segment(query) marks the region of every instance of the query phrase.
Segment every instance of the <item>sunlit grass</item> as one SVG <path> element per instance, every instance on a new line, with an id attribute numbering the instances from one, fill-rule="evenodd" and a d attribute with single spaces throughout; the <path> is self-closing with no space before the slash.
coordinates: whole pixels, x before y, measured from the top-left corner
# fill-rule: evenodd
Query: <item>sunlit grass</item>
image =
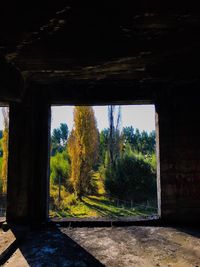
<path id="1" fill-rule="evenodd" d="M 105 195 L 106 193 L 105 187 L 105 183 L 99 172 L 95 172 L 93 175 L 93 179 L 96 185 L 98 195 Z"/>
<path id="2" fill-rule="evenodd" d="M 98 217 L 110 218 L 127 217 L 140 216 L 144 216 L 153 213 L 149 211 L 144 209 L 138 208 L 129 208 L 121 206 L 120 207 L 115 204 L 117 203 L 115 203 L 104 196 L 90 196 L 86 197 L 83 197 L 81 202 L 77 200 L 75 204 L 71 205 L 67 205 L 66 207 L 61 206 L 63 208 L 56 211 L 50 211 L 50 217 L 68 217 L 68 218 L 72 217 L 83 218 L 89 217 L 93 217 L 100 218 Z"/>
<path id="3" fill-rule="evenodd" d="M 50 195 L 54 200 L 55 206 L 50 208 L 50 217 L 69 218 L 112 218 L 127 217 L 142 216 L 149 215 L 155 212 L 145 207 L 140 206 L 134 207 L 128 207 L 123 205 L 123 202 L 118 203 L 118 202 L 108 198 L 106 195 L 106 191 L 104 185 L 105 183 L 99 172 L 93 172 L 93 183 L 97 191 L 95 195 L 93 195 L 82 197 L 82 200 L 78 200 L 74 194 L 67 192 L 64 186 L 61 186 L 61 198 L 59 203 L 58 196 L 58 185 L 51 185 L 50 190 Z"/>

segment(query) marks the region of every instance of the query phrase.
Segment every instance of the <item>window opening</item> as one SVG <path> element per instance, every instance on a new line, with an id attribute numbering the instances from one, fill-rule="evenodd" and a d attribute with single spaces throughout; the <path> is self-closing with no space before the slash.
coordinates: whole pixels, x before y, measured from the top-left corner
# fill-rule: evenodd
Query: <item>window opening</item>
<path id="1" fill-rule="evenodd" d="M 8 158 L 9 152 L 8 148 L 9 134 L 9 107 L 7 106 L 3 106 L 5 107 L 0 107 L 0 221 L 6 220 L 5 219 L 6 215 L 6 211 L 7 187 L 7 182 L 8 162 Z"/>
<path id="2" fill-rule="evenodd" d="M 50 164 L 50 190 L 49 213 L 51 218 L 102 218 L 117 218 L 122 217 L 126 218 L 152 216 L 152 218 L 157 215 L 157 174 L 156 145 L 155 110 L 154 105 L 109 105 L 107 106 L 52 106 Z"/>

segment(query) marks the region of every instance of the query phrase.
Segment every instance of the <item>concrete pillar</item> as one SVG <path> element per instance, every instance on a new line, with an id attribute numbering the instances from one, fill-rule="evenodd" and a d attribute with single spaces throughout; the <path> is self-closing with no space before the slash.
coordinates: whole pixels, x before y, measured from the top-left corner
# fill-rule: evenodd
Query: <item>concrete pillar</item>
<path id="1" fill-rule="evenodd" d="M 10 114 L 9 137 L 9 148 L 8 171 L 7 201 L 7 221 L 12 222 L 28 222 L 30 218 L 29 215 L 29 202 L 30 204 L 29 184 L 31 177 L 32 172 L 31 159 L 32 156 L 31 149 L 32 148 L 30 139 L 31 135 L 31 108 L 23 104 L 15 103 L 10 105 Z"/>
<path id="2" fill-rule="evenodd" d="M 47 104 L 43 101 L 42 97 L 37 100 L 34 96 L 29 103 L 13 104 L 10 105 L 10 127 L 9 150 L 8 176 L 7 217 L 7 222 L 31 223 L 36 224 L 45 222 L 48 217 L 48 166 L 49 162 L 48 157 L 49 149 L 49 143 L 48 136 L 50 129 L 50 109 Z"/>
<path id="3" fill-rule="evenodd" d="M 198 101 L 191 97 L 181 94 L 176 98 L 172 96 L 161 103 L 159 107 L 159 124 L 160 158 L 161 206 L 161 218 L 167 222 L 190 223 L 200 223 L 200 141 L 200 110 Z"/>
<path id="4" fill-rule="evenodd" d="M 32 132 L 33 148 L 32 152 L 34 157 L 32 163 L 32 170 L 33 168 L 31 183 L 31 199 L 30 206 L 31 210 L 30 212 L 31 222 L 36 224 L 46 222 L 48 218 L 48 210 L 49 188 L 49 171 L 50 135 L 50 118 L 51 120 L 50 111 L 50 106 L 44 101 L 40 98 L 39 100 L 35 98 L 32 115 L 32 127 L 33 131 Z"/>

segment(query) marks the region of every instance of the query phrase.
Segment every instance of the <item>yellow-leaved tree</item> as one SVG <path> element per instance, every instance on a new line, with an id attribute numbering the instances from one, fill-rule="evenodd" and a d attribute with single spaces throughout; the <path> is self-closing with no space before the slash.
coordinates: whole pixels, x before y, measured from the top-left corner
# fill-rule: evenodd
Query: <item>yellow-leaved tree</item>
<path id="1" fill-rule="evenodd" d="M 75 193 L 78 198 L 81 199 L 81 197 L 88 194 L 90 190 L 91 185 L 92 173 L 92 169 L 94 165 L 97 160 L 98 152 L 98 131 L 97 127 L 93 108 L 89 106 L 76 106 L 74 109 L 74 126 L 68 141 L 68 149 L 71 160 L 71 182 Z"/>
<path id="2" fill-rule="evenodd" d="M 4 128 L 3 133 L 2 146 L 3 154 L 2 171 L 2 176 L 1 174 L 2 180 L 2 192 L 5 193 L 7 192 L 7 177 L 8 159 L 8 146 L 9 128 L 9 109 L 5 107 L 1 109 L 3 110 L 2 111 L 4 120 Z"/>

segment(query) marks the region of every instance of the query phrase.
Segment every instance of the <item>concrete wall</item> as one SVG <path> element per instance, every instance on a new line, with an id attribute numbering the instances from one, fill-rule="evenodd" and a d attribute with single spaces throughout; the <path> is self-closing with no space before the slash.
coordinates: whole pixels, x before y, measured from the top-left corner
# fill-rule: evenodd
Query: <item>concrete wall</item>
<path id="1" fill-rule="evenodd" d="M 159 111 L 159 127 L 160 149 L 160 164 L 161 198 L 161 215 L 163 220 L 167 222 L 185 222 L 198 223 L 200 219 L 200 138 L 200 117 L 199 119 L 200 109 L 197 94 L 195 94 L 191 91 L 190 95 L 182 90 L 177 94 L 171 93 L 169 97 L 159 104 L 158 113 Z"/>
<path id="2" fill-rule="evenodd" d="M 0 102 L 3 101 L 20 101 L 24 92 L 24 81 L 20 71 L 10 63 L 3 57 L 2 57 L 0 53 L 0 74 L 1 72 L 0 79 Z"/>
<path id="3" fill-rule="evenodd" d="M 152 101 L 156 102 L 156 110 L 158 115 L 159 137 L 159 147 L 160 165 L 158 165 L 161 176 L 158 176 L 160 212 L 161 218 L 166 222 L 193 222 L 197 223 L 200 219 L 200 138 L 199 134 L 200 130 L 199 107 L 198 99 L 194 93 L 189 94 L 185 94 L 180 90 L 159 90 L 146 94 L 152 97 Z M 38 223 L 45 222 L 48 217 L 48 157 L 49 149 L 50 104 L 52 97 L 57 94 L 41 90 L 38 96 L 39 88 L 37 93 L 32 92 L 23 103 L 11 104 L 10 109 L 10 128 L 8 193 L 8 199 L 7 220 L 11 222 L 27 222 Z M 132 90 L 129 96 L 131 100 L 138 100 L 136 91 Z M 98 101 L 98 92 L 95 96 L 93 91 L 92 98 L 87 100 L 92 103 Z M 111 91 L 108 98 L 104 97 L 103 102 L 105 103 L 113 100 Z M 122 94 L 116 94 L 121 101 L 127 101 L 127 94 L 124 99 Z M 80 102 L 85 99 L 84 93 L 79 93 L 78 98 Z M 68 92 L 66 90 L 63 94 L 63 98 L 67 99 Z M 145 93 L 140 91 L 139 96 L 144 96 L 143 101 L 145 98 Z M 71 96 L 77 97 L 77 94 L 70 91 Z M 62 99 L 62 93 L 59 98 Z M 87 91 L 88 96 L 91 94 Z"/>
<path id="4" fill-rule="evenodd" d="M 42 97 L 37 99 L 33 96 L 30 102 L 22 103 L 14 103 L 10 105 L 10 127 L 9 150 L 8 179 L 7 221 L 11 222 L 28 223 L 26 222 L 37 223 L 44 222 L 48 216 L 47 202 L 48 196 L 48 162 L 49 144 L 48 137 L 50 124 L 48 118 L 50 118 L 49 114 L 50 110 L 44 99 Z"/>

